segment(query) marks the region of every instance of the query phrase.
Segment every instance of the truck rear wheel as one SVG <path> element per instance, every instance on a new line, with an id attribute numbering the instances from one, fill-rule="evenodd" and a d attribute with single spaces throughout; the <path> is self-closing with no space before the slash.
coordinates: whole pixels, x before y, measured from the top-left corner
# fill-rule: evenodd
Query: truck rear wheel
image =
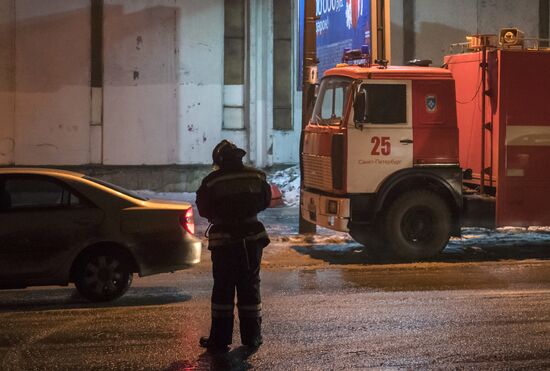
<path id="1" fill-rule="evenodd" d="M 399 258 L 415 260 L 432 257 L 442 251 L 449 241 L 451 228 L 451 212 L 446 202 L 436 193 L 426 190 L 414 190 L 406 193 L 394 200 L 390 205 L 384 218 L 383 227 L 384 239 L 390 252 Z"/>

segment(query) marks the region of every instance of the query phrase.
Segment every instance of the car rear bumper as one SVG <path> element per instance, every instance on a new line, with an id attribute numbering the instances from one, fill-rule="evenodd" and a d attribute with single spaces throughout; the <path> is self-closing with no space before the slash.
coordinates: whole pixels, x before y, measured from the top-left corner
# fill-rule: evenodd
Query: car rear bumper
<path id="1" fill-rule="evenodd" d="M 175 246 L 160 247 L 154 249 L 158 254 L 147 254 L 148 259 L 143 259 L 140 264 L 140 270 L 139 274 L 141 277 L 155 274 L 172 272 L 189 268 L 199 263 L 201 258 L 202 244 L 200 240 L 194 236 L 187 234 L 186 235 L 181 243 Z"/>

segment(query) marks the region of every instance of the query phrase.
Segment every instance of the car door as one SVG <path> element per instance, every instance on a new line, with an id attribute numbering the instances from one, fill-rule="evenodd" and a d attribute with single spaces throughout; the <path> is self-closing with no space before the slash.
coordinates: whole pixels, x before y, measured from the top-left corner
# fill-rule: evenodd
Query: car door
<path id="1" fill-rule="evenodd" d="M 13 280 L 48 277 L 54 275 L 63 264 L 67 264 L 68 258 L 74 255 L 73 249 L 80 248 L 97 233 L 103 213 L 85 198 L 71 189 L 64 183 L 52 177 L 33 175 L 10 175 L 0 179 L 3 203 L 0 212 L 0 280 Z"/>

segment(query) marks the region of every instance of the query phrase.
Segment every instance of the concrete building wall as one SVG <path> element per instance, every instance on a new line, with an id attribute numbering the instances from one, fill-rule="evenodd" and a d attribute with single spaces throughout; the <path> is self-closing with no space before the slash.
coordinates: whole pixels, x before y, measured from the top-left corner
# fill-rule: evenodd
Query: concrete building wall
<path id="1" fill-rule="evenodd" d="M 15 0 L 5 0 L 0 2 L 0 165 L 13 163 L 13 159 L 15 141 L 14 126 L 15 104 L 15 34 Z"/>
<path id="2" fill-rule="evenodd" d="M 299 43 L 296 37 L 299 33 L 299 5 L 298 1 L 292 1 L 291 17 L 292 16 L 290 33 L 295 37 L 291 38 L 292 46 L 292 58 L 290 71 L 291 77 L 291 86 L 292 96 L 291 96 L 293 108 L 292 113 L 292 121 L 293 125 L 292 130 L 273 130 L 272 149 L 273 156 L 272 160 L 274 164 L 296 164 L 299 160 L 299 142 L 302 122 L 301 111 L 302 99 L 300 87 L 302 82 L 297 80 L 300 57 L 299 52 Z"/>
<path id="3" fill-rule="evenodd" d="M 179 138 L 178 159 L 180 163 L 191 164 L 211 164 L 211 150 L 222 138 L 224 68 L 223 69 L 224 41 L 224 15 L 223 0 L 181 1 L 181 15 L 177 35 L 179 41 L 178 68 L 179 81 L 178 86 L 178 128 Z M 227 137 L 242 146 L 243 140 L 241 131 L 227 133 Z"/>
<path id="4" fill-rule="evenodd" d="M 466 0 L 462 1 L 444 0 L 392 0 L 391 11 L 392 64 L 404 64 L 409 58 L 414 57 L 424 59 L 431 59 L 436 66 L 442 64 L 443 56 L 449 53 L 450 44 L 466 41 L 465 36 L 478 33 L 498 34 L 500 28 L 511 27 L 516 27 L 524 31 L 527 36 L 538 37 L 539 17 L 539 0 Z M 407 34 L 406 24 L 407 14 L 403 11 L 407 9 L 414 9 L 414 32 L 413 36 Z M 414 55 L 407 56 L 404 51 L 409 47 L 408 42 L 413 44 Z"/>
<path id="5" fill-rule="evenodd" d="M 443 64 L 443 56 L 449 53 L 449 47 L 451 43 L 461 42 L 466 41 L 465 36 L 478 32 L 478 23 L 477 0 L 472 0 L 454 1 L 448 0 L 444 1 L 430 0 L 419 0 L 415 2 L 416 6 L 415 11 L 415 34 L 416 58 L 425 59 L 431 59 L 436 67 Z"/>
<path id="6" fill-rule="evenodd" d="M 224 0 L 104 0 L 103 87 L 91 86 L 91 0 L 5 0 L 0 3 L 0 164 L 31 165 L 110 165 L 104 170 L 114 177 L 118 166 L 161 165 L 150 167 L 152 174 L 161 174 L 163 166 L 178 165 L 166 178 L 160 177 L 158 189 L 183 189 L 194 180 L 177 175 L 181 168 L 192 173 L 203 171 L 211 162 L 211 149 L 222 139 L 229 139 L 248 151 L 247 159 L 257 166 L 297 163 L 299 159 L 299 140 L 301 128 L 301 94 L 297 77 L 299 54 L 297 38 L 299 29 L 298 0 L 292 0 L 291 43 L 293 50 L 291 72 L 292 131 L 273 129 L 274 7 L 282 5 L 275 0 L 248 0 L 245 81 L 237 95 L 244 96 L 245 129 L 223 130 L 224 106 L 235 99 L 224 83 Z M 401 64 L 409 57 L 431 58 L 438 66 L 451 43 L 463 41 L 466 35 L 474 33 L 496 33 L 502 27 L 517 26 L 531 36 L 537 36 L 539 27 L 539 0 L 466 0 L 461 2 L 428 0 L 391 0 L 392 64 Z M 149 172 L 143 172 L 135 186 L 145 186 Z"/>
<path id="7" fill-rule="evenodd" d="M 2 164 L 35 165 L 205 165 L 211 164 L 211 149 L 222 139 L 229 139 L 248 151 L 247 160 L 258 166 L 297 162 L 300 127 L 300 95 L 293 80 L 294 122 L 293 130 L 273 130 L 273 5 L 273 0 L 248 1 L 245 97 L 245 129 L 231 130 L 222 128 L 224 102 L 231 101 L 224 86 L 224 0 L 105 0 L 103 8 L 103 87 L 91 87 L 91 0 L 86 0 L 11 0 L 2 2 L 0 10 L 2 22 L 0 65 L 1 108 L 4 119 L 0 129 L 0 160 Z M 297 34 L 297 0 L 294 2 L 293 34 Z M 297 54 L 294 50 L 292 73 L 296 77 Z"/>
<path id="8" fill-rule="evenodd" d="M 89 163 L 90 80 L 90 5 L 88 0 L 50 0 L 46 2 L 41 0 L 16 0 L 15 5 L 16 22 L 15 53 L 15 149 L 14 162 L 19 165 L 72 165 Z"/>
<path id="9" fill-rule="evenodd" d="M 488 33 L 497 34 L 501 28 L 512 27 L 516 27 L 525 32 L 526 36 L 533 37 L 538 37 L 539 17 L 539 0 L 478 0 L 478 33 Z"/>
<path id="10" fill-rule="evenodd" d="M 105 11 L 105 29 L 104 144 L 104 164 L 112 165 L 155 164 L 177 164 L 190 165 L 211 163 L 211 149 L 222 139 L 228 139 L 248 151 L 247 159 L 256 163 L 260 156 L 260 166 L 268 165 L 269 161 L 258 154 L 267 152 L 269 139 L 268 127 L 272 123 L 267 116 L 269 83 L 269 33 L 262 17 L 269 16 L 264 7 L 254 3 L 249 7 L 255 16 L 250 16 L 247 73 L 249 77 L 246 94 L 249 98 L 246 109 L 249 114 L 248 126 L 241 130 L 227 130 L 222 128 L 224 101 L 232 100 L 224 86 L 224 0 L 186 1 L 146 1 L 108 0 Z M 257 131 L 259 125 L 263 125 L 263 130 Z"/>
<path id="11" fill-rule="evenodd" d="M 391 24 L 390 28 L 391 48 L 391 63 L 397 65 L 403 64 L 404 58 L 403 52 L 404 46 L 404 30 L 403 7 L 403 1 L 407 0 L 391 0 L 390 7 L 390 14 Z"/>
<path id="12" fill-rule="evenodd" d="M 178 123 L 177 100 L 178 89 L 177 70 L 177 29 L 182 13 L 180 8 L 174 1 L 166 0 L 149 1 L 145 0 L 106 0 L 104 7 L 104 75 L 103 124 L 103 164 L 112 165 L 139 165 L 172 164 L 178 162 Z"/>

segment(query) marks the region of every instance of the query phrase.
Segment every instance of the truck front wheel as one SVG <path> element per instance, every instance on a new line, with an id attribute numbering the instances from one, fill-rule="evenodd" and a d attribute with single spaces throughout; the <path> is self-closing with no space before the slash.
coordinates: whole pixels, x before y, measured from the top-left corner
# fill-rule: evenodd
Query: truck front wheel
<path id="1" fill-rule="evenodd" d="M 400 258 L 414 260 L 432 257 L 442 251 L 447 244 L 450 237 L 451 225 L 451 212 L 446 202 L 436 193 L 426 190 L 412 190 L 395 199 L 390 205 L 386 212 L 383 224 L 383 231 L 389 252 Z"/>

